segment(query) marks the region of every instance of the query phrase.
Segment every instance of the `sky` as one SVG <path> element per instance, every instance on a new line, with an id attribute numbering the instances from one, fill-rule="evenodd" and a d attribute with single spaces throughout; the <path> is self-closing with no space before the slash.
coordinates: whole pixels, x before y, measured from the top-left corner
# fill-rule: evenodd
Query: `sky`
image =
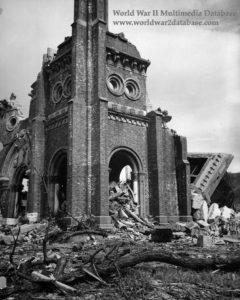
<path id="1" fill-rule="evenodd" d="M 147 74 L 147 83 L 149 99 L 154 109 L 159 108 L 166 109 L 173 118 L 168 126 L 188 138 L 188 152 L 217 152 L 230 153 L 234 155 L 234 160 L 228 169 L 232 172 L 240 172 L 240 119 L 239 115 L 240 109 L 240 0 L 234 0 L 109 0 L 109 30 L 115 33 L 124 32 L 126 38 L 138 48 L 142 57 L 151 61 Z M 28 115 L 30 85 L 34 82 L 42 64 L 42 57 L 48 47 L 55 48 L 63 41 L 65 36 L 71 35 L 71 25 L 73 21 L 73 0 L 0 0 L 0 99 L 7 98 L 14 92 L 24 114 Z M 185 22 L 188 20 L 192 22 L 218 22 L 218 25 L 187 26 L 181 25 L 137 25 L 116 24 L 116 21 L 135 21 L 146 22 L 157 21 Z M 198 16 L 181 17 L 177 16 L 152 16 L 152 10 L 167 11 L 170 15 L 173 10 L 180 12 L 198 12 Z M 135 16 L 116 16 L 116 10 L 120 10 L 122 14 L 131 12 Z M 137 16 L 139 10 L 149 12 L 149 16 Z M 224 16 L 217 16 L 220 12 Z"/>

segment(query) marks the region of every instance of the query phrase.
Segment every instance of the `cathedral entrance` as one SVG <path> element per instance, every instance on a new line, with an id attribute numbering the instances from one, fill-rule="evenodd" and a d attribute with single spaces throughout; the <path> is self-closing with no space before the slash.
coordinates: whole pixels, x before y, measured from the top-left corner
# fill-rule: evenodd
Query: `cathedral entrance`
<path id="1" fill-rule="evenodd" d="M 51 210 L 52 211 L 55 216 L 59 210 L 64 211 L 66 210 L 67 206 L 67 201 L 66 197 L 67 193 L 67 155 L 65 151 L 59 151 L 54 157 L 51 164 L 50 171 L 50 193 L 49 202 Z"/>
<path id="2" fill-rule="evenodd" d="M 130 149 L 121 148 L 114 151 L 113 152 L 110 158 L 109 165 L 109 191 L 117 185 L 127 184 L 130 188 L 130 195 L 134 198 L 134 202 L 140 205 L 140 213 L 144 213 L 144 209 L 141 204 L 144 200 L 144 183 L 142 169 L 142 165 L 140 160 L 136 154 Z"/>

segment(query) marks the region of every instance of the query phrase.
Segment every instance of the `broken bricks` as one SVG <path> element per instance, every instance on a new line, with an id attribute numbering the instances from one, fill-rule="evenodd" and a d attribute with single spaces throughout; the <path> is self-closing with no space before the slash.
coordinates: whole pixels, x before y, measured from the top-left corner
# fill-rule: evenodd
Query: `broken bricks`
<path id="1" fill-rule="evenodd" d="M 138 216 L 138 211 L 139 207 L 135 198 L 133 191 L 127 183 L 122 183 L 110 182 L 109 187 L 109 213 L 112 218 L 112 220 L 117 228 L 122 229 L 129 231 L 134 232 L 138 234 L 141 227 L 147 227 L 152 229 L 155 227 L 147 221 L 143 219 Z"/>

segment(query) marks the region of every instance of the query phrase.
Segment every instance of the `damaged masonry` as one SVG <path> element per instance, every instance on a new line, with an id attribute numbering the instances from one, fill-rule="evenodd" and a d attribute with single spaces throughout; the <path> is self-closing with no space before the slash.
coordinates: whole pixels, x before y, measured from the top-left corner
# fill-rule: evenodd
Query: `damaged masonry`
<path id="1" fill-rule="evenodd" d="M 47 216 L 49 209 L 54 216 L 62 207 L 75 218 L 80 220 L 83 215 L 94 215 L 100 228 L 112 228 L 112 223 L 109 214 L 109 183 L 114 182 L 119 183 L 121 173 L 124 168 L 129 169 L 131 185 L 137 203 L 140 217 L 151 215 L 160 223 L 179 220 L 186 221 L 191 219 L 191 210 L 186 139 L 167 127 L 171 117 L 166 110 L 151 111 L 147 100 L 146 75 L 150 62 L 141 57 L 136 47 L 127 40 L 123 34 L 114 34 L 108 31 L 107 16 L 107 1 L 93 2 L 92 12 L 88 12 L 88 1 L 75 1 L 74 20 L 71 37 L 66 37 L 55 52 L 49 48 L 43 59 L 42 68 L 36 80 L 32 85 L 29 117 L 23 121 L 18 118 L 18 110 L 13 107 L 7 107 L 1 120 L 2 128 L 1 134 L 3 147 L 1 154 L 0 202 L 3 218 L 15 219 L 25 212 L 37 215 L 39 219 Z M 71 223 L 73 219 L 66 217 L 66 222 Z M 86 22 L 88 26 L 83 26 L 82 22 Z M 95 24 L 95 20 L 102 20 Z"/>
<path id="2" fill-rule="evenodd" d="M 143 263 L 158 262 L 195 270 L 208 269 L 223 270 L 240 265 L 240 255 L 230 247 L 240 245 L 240 214 L 235 209 L 233 192 L 227 181 L 227 170 L 233 158 L 232 154 L 216 153 L 188 153 L 186 138 L 178 134 L 168 126 L 172 118 L 165 109 L 152 110 L 146 92 L 146 77 L 150 61 L 141 57 L 137 48 L 126 39 L 123 33 L 115 34 L 108 31 L 108 0 L 74 0 L 74 19 L 71 36 L 65 38 L 56 51 L 49 48 L 43 56 L 42 67 L 29 95 L 31 99 L 28 119 L 24 119 L 16 103 L 16 97 L 13 93 L 9 100 L 0 100 L 0 195 L 1 223 L 0 242 L 3 246 L 3 264 L 0 263 L 0 298 L 23 293 L 21 285 L 32 293 L 44 287 L 58 299 L 66 295 L 73 294 L 83 297 L 85 290 L 80 291 L 75 283 L 95 281 L 102 286 L 110 288 L 109 278 L 121 278 L 121 270 Z M 239 295 L 239 290 L 227 291 L 219 287 L 213 290 L 216 296 L 228 294 Z M 162 282 L 150 280 L 149 284 L 154 291 L 162 292 Z M 177 287 L 173 298 L 169 298 L 167 292 L 164 299 L 177 299 L 180 293 L 187 298 L 186 290 Z M 123 299 L 136 299 L 123 290 L 117 282 Z M 227 253 L 223 258 L 220 247 L 225 245 Z"/>
<path id="3" fill-rule="evenodd" d="M 203 184 L 208 183 L 207 197 L 211 197 L 219 183 L 219 179 L 223 177 L 232 158 L 223 154 L 196 157 L 187 154 L 186 138 L 178 135 L 166 125 L 172 119 L 167 111 L 159 109 L 151 111 L 147 98 L 146 83 L 146 75 L 150 62 L 142 58 L 135 46 L 128 41 L 123 34 L 114 34 L 108 31 L 107 16 L 107 2 L 100 4 L 92 3 L 94 13 L 87 13 L 87 1 L 84 7 L 75 0 L 74 21 L 71 36 L 65 39 L 56 52 L 50 49 L 43 57 L 42 69 L 32 86 L 29 118 L 22 120 L 14 101 L 3 100 L 1 104 L 1 134 L 2 150 L 0 154 L 0 201 L 3 218 L 15 220 L 22 214 L 31 213 L 39 219 L 48 216 L 49 209 L 54 216 L 61 207 L 79 220 L 84 215 L 94 215 L 100 228 L 110 228 L 112 224 L 109 214 L 109 188 L 113 182 L 118 183 L 122 174 L 128 170 L 128 180 L 138 206 L 138 212 L 141 217 L 151 216 L 160 223 L 191 220 L 190 179 L 198 172 L 200 182 L 195 183 L 201 190 Z M 204 164 L 205 160 L 214 160 L 209 171 Z M 91 20 L 104 20 L 93 25 Z M 87 28 L 78 21 L 88 22 Z M 209 183 L 209 179 L 214 173 L 215 179 Z M 65 222 L 72 223 L 71 218 L 66 218 Z"/>

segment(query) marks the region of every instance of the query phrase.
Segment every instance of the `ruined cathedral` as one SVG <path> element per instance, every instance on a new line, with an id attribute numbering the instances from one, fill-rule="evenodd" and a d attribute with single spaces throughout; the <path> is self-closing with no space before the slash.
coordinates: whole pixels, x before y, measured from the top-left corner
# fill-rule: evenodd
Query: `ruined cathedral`
<path id="1" fill-rule="evenodd" d="M 49 49 L 43 57 L 42 68 L 32 86 L 29 114 L 28 119 L 23 119 L 15 105 L 14 100 L 1 103 L 0 196 L 1 213 L 6 218 L 17 218 L 21 211 L 37 212 L 41 218 L 47 215 L 49 205 L 52 212 L 56 212 L 64 201 L 68 213 L 77 218 L 85 214 L 93 214 L 100 227 L 107 228 L 111 226 L 111 219 L 109 215 L 109 183 L 119 181 L 122 170 L 127 166 L 130 171 L 130 183 L 139 205 L 139 214 L 144 217 L 150 215 L 162 223 L 188 219 L 191 213 L 189 194 L 190 169 L 187 157 L 186 139 L 170 129 L 168 123 L 171 118 L 166 111 L 157 110 L 149 111 L 147 98 L 146 83 L 147 70 L 151 62 L 140 56 L 138 49 L 125 38 L 124 34 L 115 34 L 108 31 L 108 0 L 74 0 L 74 21 L 72 25 L 72 35 L 64 40 L 55 52 Z"/>

